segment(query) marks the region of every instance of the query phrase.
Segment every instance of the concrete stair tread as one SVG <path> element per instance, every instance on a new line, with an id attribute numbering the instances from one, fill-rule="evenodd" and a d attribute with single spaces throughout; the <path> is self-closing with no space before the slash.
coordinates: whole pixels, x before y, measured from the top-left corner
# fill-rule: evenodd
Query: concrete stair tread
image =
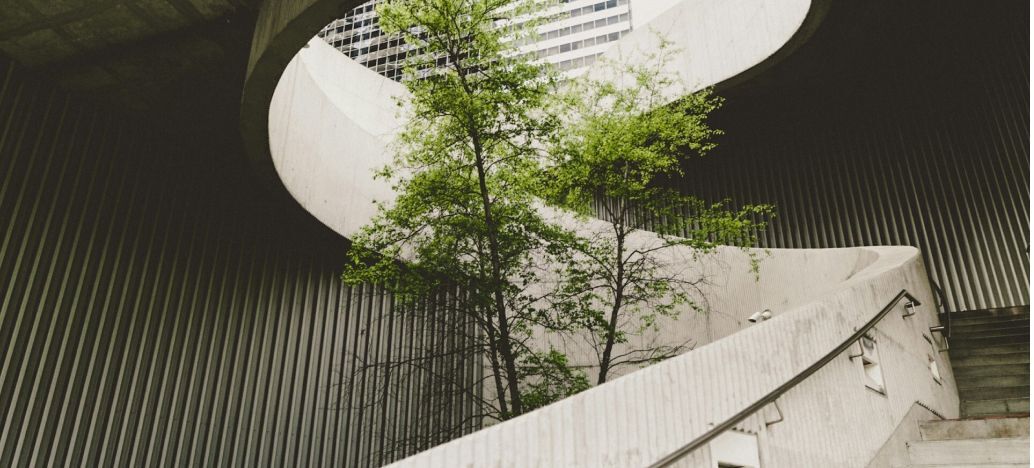
<path id="1" fill-rule="evenodd" d="M 960 357 L 951 356 L 951 368 L 957 370 L 964 370 L 968 368 L 996 367 L 1001 366 L 1021 366 L 1030 367 L 1030 354 L 1023 352 L 1014 352 L 1002 354 L 990 354 Z"/>
<path id="2" fill-rule="evenodd" d="M 978 464 L 988 464 L 992 463 L 1005 464 L 1029 463 L 1029 437 L 957 440 L 912 441 L 907 443 L 910 460 L 917 465 Z"/>
<path id="3" fill-rule="evenodd" d="M 1010 413 L 1006 414 L 989 416 L 985 416 L 966 418 L 959 418 L 958 421 L 982 420 L 1005 419 L 1016 419 L 1029 418 L 1030 414 L 1027 412 L 1018 412 L 1014 413 Z"/>
<path id="4" fill-rule="evenodd" d="M 1030 369 L 1029 362 L 1024 362 L 1013 364 L 984 365 L 964 366 L 956 366 L 954 369 L 956 380 L 1003 376 L 1025 376 L 1029 378 L 1029 373 Z"/>
<path id="5" fill-rule="evenodd" d="M 1029 321 L 1030 319 L 1029 315 L 1025 314 L 1021 315 L 1002 317 L 995 317 L 991 316 L 983 317 L 965 317 L 952 316 L 952 327 L 960 326 L 961 327 L 1011 322 L 1018 322 Z"/>
<path id="6" fill-rule="evenodd" d="M 1027 467 L 1031 466 L 1027 463 L 1008 463 L 1004 464 L 1000 463 L 993 463 L 991 464 L 939 464 L 933 465 L 929 464 L 915 465 L 917 464 L 906 465 L 899 467 L 894 468 L 1004 468 Z"/>
<path id="7" fill-rule="evenodd" d="M 952 318 L 951 326 L 953 330 L 977 329 L 998 328 L 1004 326 L 1030 327 L 1030 317 L 1025 316 L 1023 317 L 1015 317 L 1007 319 L 962 319 Z"/>
<path id="8" fill-rule="evenodd" d="M 996 319 L 1005 320 L 1029 317 L 1031 312 L 1027 309 L 1015 309 L 1015 311 L 1003 313 L 1003 311 L 994 311 L 982 313 L 978 312 L 953 312 L 951 315 L 953 320 L 962 319 L 992 318 Z"/>
<path id="9" fill-rule="evenodd" d="M 1014 401 L 1029 401 L 1029 395 L 1021 397 L 1001 398 L 993 398 L 981 399 L 977 398 L 971 399 L 966 399 L 962 401 L 969 403 L 976 403 L 988 401 L 1001 401 L 1005 400 Z"/>
<path id="10" fill-rule="evenodd" d="M 971 338 L 956 335 L 951 338 L 950 343 L 953 348 L 957 348 L 984 347 L 989 345 L 994 346 L 1004 346 L 1012 344 L 1029 344 L 1031 338 L 1027 335 L 1003 336 L 980 338 Z"/>
<path id="11" fill-rule="evenodd" d="M 1026 364 L 1030 364 L 1030 354 L 1025 350 L 1017 352 L 1005 352 L 994 354 L 989 354 L 961 355 L 957 353 L 950 354 L 950 358 L 953 368 L 980 365 L 997 365 Z"/>
<path id="12" fill-rule="evenodd" d="M 995 330 L 967 333 L 957 332 L 953 334 L 953 340 L 957 341 L 980 340 L 984 340 L 998 338 L 1010 338 L 1025 337 L 1029 338 L 1030 334 L 1027 329 L 1004 329 L 1000 330 Z"/>
<path id="13" fill-rule="evenodd" d="M 922 440 L 955 440 L 978 439 L 1011 438 L 1029 438 L 1030 430 L 1030 422 L 1029 417 L 1006 417 L 952 420 L 937 420 L 921 422 L 919 428 Z"/>
<path id="14" fill-rule="evenodd" d="M 966 401 L 981 400 L 989 400 L 1007 398 L 1022 398 L 1029 397 L 1030 393 L 1030 389 L 1029 385 L 997 386 L 975 386 L 959 388 L 959 394 L 961 399 Z"/>
<path id="15" fill-rule="evenodd" d="M 987 355 L 1008 354 L 1024 354 L 1030 357 L 1030 344 L 1014 344 L 1016 345 L 998 346 L 988 346 L 980 348 L 970 348 L 962 349 L 952 346 L 950 351 L 948 351 L 952 359 Z"/>
<path id="16" fill-rule="evenodd" d="M 1029 340 L 1010 343 L 997 343 L 985 344 L 977 346 L 973 343 L 960 339 L 957 336 L 949 340 L 952 346 L 950 350 L 952 354 L 966 354 L 999 354 L 1005 352 L 1017 352 L 1024 351 L 1029 352 Z"/>
<path id="17" fill-rule="evenodd" d="M 962 401 L 960 406 L 964 418 L 1000 416 L 1015 415 L 1029 413 L 1029 397 L 1021 398 L 1007 398 L 983 400 L 976 400 Z"/>
<path id="18" fill-rule="evenodd" d="M 999 330 L 991 330 L 975 332 L 961 332 L 957 330 L 953 333 L 954 339 L 976 339 L 999 338 L 1025 337 L 1029 339 L 1030 334 L 1028 329 L 1001 329 Z"/>
<path id="19" fill-rule="evenodd" d="M 1025 387 L 1029 387 L 1030 380 L 1028 375 L 1021 374 L 1016 374 L 1012 375 L 998 375 L 976 376 L 964 376 L 956 375 L 956 382 L 959 390 L 981 389 L 992 388 Z"/>
<path id="20" fill-rule="evenodd" d="M 975 333 L 990 332 L 1006 330 L 1030 331 L 1030 321 L 1025 319 L 1018 319 L 982 324 L 964 324 L 952 323 L 952 332 L 965 333 Z"/>
<path id="21" fill-rule="evenodd" d="M 985 319 L 963 320 L 952 318 L 951 327 L 953 331 L 964 330 L 969 330 L 992 329 L 1010 326 L 1025 327 L 1030 328 L 1030 317 L 1018 317 L 1005 320 Z"/>
<path id="22" fill-rule="evenodd" d="M 1017 319 L 1003 320 L 980 324 L 959 323 L 955 321 L 952 322 L 952 332 L 966 333 L 991 330 L 1012 329 L 1030 329 L 1030 322 L 1028 318 L 1019 318 Z"/>
<path id="23" fill-rule="evenodd" d="M 1022 315 L 1029 315 L 1029 306 L 1012 306 L 1014 307 L 1009 307 L 953 312 L 952 317 L 968 318 L 985 317 L 1006 317 Z"/>

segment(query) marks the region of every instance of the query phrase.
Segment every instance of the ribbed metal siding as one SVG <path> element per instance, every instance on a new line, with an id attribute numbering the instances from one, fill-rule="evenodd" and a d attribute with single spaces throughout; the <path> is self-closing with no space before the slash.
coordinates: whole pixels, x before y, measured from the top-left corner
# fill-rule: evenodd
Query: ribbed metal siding
<path id="1" fill-rule="evenodd" d="M 0 466 L 339 466 L 376 465 L 391 434 L 419 435 L 439 418 L 455 417 L 463 403 L 428 405 L 421 392 L 389 397 L 373 407 L 351 410 L 387 386 L 382 376 L 372 375 L 358 386 L 343 378 L 357 359 L 374 361 L 409 349 L 404 337 L 427 331 L 416 323 L 377 320 L 392 302 L 378 287 L 347 288 L 338 279 L 344 246 L 334 241 L 325 246 L 290 239 L 293 226 L 276 227 L 262 208 L 252 209 L 227 196 L 222 177 L 194 178 L 189 174 L 211 169 L 187 167 L 181 175 L 159 160 L 207 161 L 202 155 L 177 155 L 111 115 L 77 103 L 0 62 L 0 376 Z M 431 414 L 431 408 L 453 408 L 449 414 Z"/>
<path id="2" fill-rule="evenodd" d="M 917 38 L 905 55 L 920 49 L 904 66 L 892 53 L 874 59 L 884 70 L 836 81 L 732 99 L 717 117 L 718 126 L 727 132 L 712 155 L 690 162 L 679 186 L 685 191 L 709 199 L 731 198 L 736 203 L 775 203 L 779 215 L 761 238 L 761 246 L 776 248 L 816 248 L 873 245 L 912 245 L 920 248 L 933 279 L 945 289 L 953 311 L 1029 304 L 1029 90 L 1027 28 L 1024 19 L 1001 20 L 1001 7 L 970 29 L 935 32 L 961 36 L 953 41 L 933 44 L 940 36 Z M 951 55 L 943 69 L 924 70 L 938 50 Z M 913 22 L 907 26 L 923 37 L 935 31 Z M 982 11 L 986 4 L 958 3 L 951 7 Z M 898 14 L 887 7 L 886 17 Z M 864 64 L 854 73 L 866 73 Z"/>

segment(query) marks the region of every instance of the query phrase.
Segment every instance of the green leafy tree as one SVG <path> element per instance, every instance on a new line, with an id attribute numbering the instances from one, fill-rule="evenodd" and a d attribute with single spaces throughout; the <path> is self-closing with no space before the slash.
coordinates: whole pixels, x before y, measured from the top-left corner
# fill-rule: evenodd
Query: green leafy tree
<path id="1" fill-rule="evenodd" d="M 509 0 L 399 0 L 379 6 L 380 27 L 388 34 L 400 34 L 411 47 L 403 82 L 410 95 L 399 103 L 407 121 L 397 138 L 394 161 L 377 174 L 391 182 L 397 195 L 391 203 L 380 203 L 378 213 L 353 239 L 343 277 L 348 284 L 383 283 L 396 297 L 396 311 L 410 315 L 426 310 L 423 300 L 444 290 L 461 290 L 435 307 L 448 309 L 447 333 L 463 345 L 438 347 L 376 364 L 382 371 L 399 373 L 408 368 L 433 374 L 437 383 L 428 387 L 440 392 L 454 392 L 476 401 L 478 408 L 470 417 L 484 421 L 508 419 L 583 388 L 584 375 L 567 367 L 567 359 L 556 351 L 536 348 L 534 336 L 544 330 L 567 331 L 573 325 L 555 312 L 569 307 L 551 307 L 564 301 L 554 296 L 548 265 L 571 265 L 578 238 L 571 232 L 544 219 L 535 205 L 545 142 L 552 141 L 561 123 L 551 110 L 556 81 L 542 66 L 532 64 L 508 46 L 536 24 L 535 6 L 516 5 Z M 478 355 L 487 363 L 484 377 L 492 391 L 482 395 L 482 382 L 456 377 L 457 371 L 435 363 L 459 356 Z M 439 427 L 451 437 L 463 428 Z"/>
<path id="2" fill-rule="evenodd" d="M 606 231 L 591 233 L 583 253 L 585 260 L 567 272 L 567 294 L 582 296 L 578 310 L 589 330 L 585 337 L 597 355 L 599 370 L 597 383 L 604 383 L 616 367 L 651 363 L 685 351 L 692 343 L 663 344 L 648 340 L 630 340 L 656 328 L 659 316 L 675 317 L 686 307 L 697 308 L 694 292 L 704 278 L 688 278 L 670 264 L 669 256 L 674 248 L 687 248 L 694 254 L 705 254 L 720 245 L 752 246 L 756 234 L 772 211 L 771 205 L 751 205 L 734 208 L 726 201 L 710 203 L 672 188 L 667 183 L 683 175 L 682 160 L 705 155 L 715 147 L 714 138 L 722 133 L 708 124 L 707 116 L 722 104 L 708 89 L 691 93 L 675 74 L 664 72 L 664 66 L 677 52 L 669 42 L 659 37 L 661 46 L 631 63 L 603 62 L 601 73 L 573 82 L 565 96 L 566 114 L 571 116 L 551 152 L 555 162 L 542 179 L 548 181 L 550 202 L 585 215 L 597 215 L 606 221 Z M 641 230 L 655 231 L 660 237 L 633 237 Z"/>

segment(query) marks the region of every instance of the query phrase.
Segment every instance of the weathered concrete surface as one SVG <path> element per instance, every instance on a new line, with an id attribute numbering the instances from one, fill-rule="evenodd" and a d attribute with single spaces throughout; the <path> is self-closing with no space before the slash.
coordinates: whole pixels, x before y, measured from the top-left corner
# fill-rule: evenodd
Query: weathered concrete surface
<path id="1" fill-rule="evenodd" d="M 395 197 L 388 182 L 371 178 L 374 171 L 391 161 L 388 145 L 401 123 L 391 99 L 405 95 L 405 88 L 348 59 L 319 39 L 314 39 L 291 61 L 273 98 L 270 116 L 270 149 L 277 172 L 290 194 L 321 222 L 348 238 L 377 212 L 373 201 L 390 201 Z M 659 335 L 642 337 L 642 341 L 658 339 L 665 344 L 691 343 L 702 345 L 731 334 L 748 325 L 747 317 L 757 310 L 772 309 L 777 315 L 830 291 L 875 260 L 877 255 L 864 249 L 778 250 L 763 253 L 759 281 L 749 270 L 749 257 L 734 249 L 726 249 L 718 255 L 698 259 L 689 249 L 672 251 L 668 263 L 686 278 L 708 278 L 708 294 L 695 298 L 706 312 L 697 313 L 686 307 L 679 321 L 666 320 Z M 579 365 L 592 365 L 589 350 L 567 349 Z M 607 230 L 607 226 L 591 221 L 577 224 L 579 229 L 595 232 Z M 632 242 L 647 244 L 657 239 L 651 233 L 639 233 Z"/>
<path id="2" fill-rule="evenodd" d="M 914 292 L 922 302 L 933 301 L 914 248 L 877 248 L 878 259 L 822 297 L 691 352 L 625 376 L 535 412 L 495 426 L 399 462 L 394 466 L 643 466 L 674 450 L 787 380 L 839 342 L 885 305 L 892 292 L 904 288 Z M 860 363 L 848 358 L 849 350 L 778 400 L 784 420 L 768 426 L 758 419 L 748 422 L 759 435 L 763 467 L 833 466 L 862 468 L 871 460 L 917 401 L 948 417 L 957 417 L 958 400 L 949 374 L 939 384 L 930 376 L 927 366 L 930 348 L 924 337 L 937 318 L 930 308 L 923 308 L 912 318 L 894 312 L 878 325 L 875 333 L 887 388 L 885 395 L 866 389 Z M 706 450 L 688 458 L 684 466 L 707 466 Z M 935 356 L 942 368 L 947 364 L 944 356 Z"/>
<path id="3" fill-rule="evenodd" d="M 403 462 L 400 466 L 638 466 L 656 460 L 787 380 L 832 348 L 883 307 L 900 289 L 907 289 L 927 304 L 935 304 L 915 249 L 888 247 L 816 250 L 773 250 L 763 263 L 760 283 L 747 270 L 742 252 L 724 248 L 713 263 L 695 262 L 689 252 L 676 252 L 670 262 L 693 273 L 710 272 L 716 286 L 705 296 L 715 314 L 685 319 L 661 332 L 671 337 L 691 338 L 706 346 L 533 413 L 445 445 Z M 313 41 L 292 60 L 271 100 L 268 124 L 272 160 L 290 194 L 327 226 L 348 237 L 374 213 L 373 200 L 388 200 L 393 195 L 385 182 L 370 180 L 370 171 L 390 161 L 387 144 L 399 123 L 388 98 L 404 91 L 399 86 L 348 60 L 321 41 Z M 751 418 L 740 428 L 760 434 L 765 466 L 865 466 L 917 400 L 949 417 L 957 416 L 958 402 L 946 355 L 933 356 L 944 374 L 942 383 L 935 382 L 927 369 L 930 348 L 924 337 L 937 320 L 931 306 L 909 319 L 893 313 L 875 329 L 889 392 L 880 395 L 866 388 L 860 363 L 842 356 L 779 400 L 785 420 L 767 428 L 760 417 Z M 761 308 L 773 308 L 776 318 L 744 329 L 746 315 Z M 641 242 L 650 242 L 650 233 L 643 233 Z"/>
<path id="4" fill-rule="evenodd" d="M 711 423 L 719 421 L 804 366 L 880 308 L 902 287 L 914 292 L 925 304 L 934 304 L 914 248 L 865 248 L 816 250 L 775 250 L 762 262 L 761 281 L 755 281 L 739 251 L 722 251 L 719 261 L 699 266 L 712 276 L 714 288 L 708 297 L 713 314 L 686 317 L 662 332 L 669 336 L 692 337 L 707 346 L 665 363 L 639 371 L 560 404 L 447 445 L 405 463 L 420 466 L 467 460 L 478 465 L 521 466 L 639 466 L 680 445 Z M 386 183 L 370 180 L 369 171 L 389 160 L 385 143 L 398 124 L 393 108 L 377 104 L 403 91 L 399 86 L 346 59 L 321 41 L 313 41 L 289 66 L 273 100 L 270 127 L 273 158 L 293 196 L 309 200 L 314 214 L 337 231 L 349 235 L 373 212 L 372 199 L 388 200 L 392 193 Z M 957 414 L 958 403 L 945 354 L 935 356 L 946 377 L 941 385 L 933 381 L 926 367 L 929 347 L 923 336 L 936 321 L 932 308 L 924 307 L 919 315 L 907 319 L 893 313 L 876 329 L 889 390 L 885 396 L 865 388 L 859 363 L 843 357 L 778 401 L 787 420 L 766 428 L 758 417 L 746 422 L 746 429 L 758 432 L 767 466 L 865 466 L 917 400 L 952 418 Z M 775 310 L 775 319 L 744 329 L 747 314 L 764 307 Z M 328 189 L 339 195 L 314 198 Z M 596 432 L 593 428 L 622 427 L 618 430 Z M 864 422 L 869 431 L 855 430 Z"/>
<path id="5" fill-rule="evenodd" d="M 943 421 L 928 421 L 919 424 L 919 430 L 922 440 L 950 440 L 973 439 L 1012 438 L 1029 438 L 1030 432 L 1030 417 L 1016 417 L 1014 418 L 995 418 Z"/>
<path id="6" fill-rule="evenodd" d="M 269 187 L 284 188 L 272 164 L 268 147 L 270 104 L 281 75 L 295 54 L 319 29 L 363 0 L 267 0 L 261 8 L 255 31 L 241 106 L 241 129 L 255 172 L 260 180 Z M 716 72 L 709 72 L 688 81 L 705 85 L 715 84 L 710 76 L 724 76 L 727 83 L 733 82 L 729 78 L 741 75 L 748 76 L 786 56 L 818 26 L 829 4 L 828 0 L 738 0 L 734 2 L 716 2 L 712 0 L 683 0 L 672 9 L 684 8 L 681 4 L 691 4 L 709 11 L 709 20 L 716 21 L 709 33 L 723 32 L 728 39 L 733 32 L 747 34 L 735 40 L 711 41 L 708 46 L 710 57 L 721 59 L 719 64 L 693 62 L 698 69 L 715 68 Z M 688 34 L 685 39 L 697 39 L 696 34 Z M 307 209 L 305 200 L 298 200 Z M 653 21 L 663 20 L 666 14 Z M 695 53 L 697 48 L 686 47 Z"/>
<path id="7" fill-rule="evenodd" d="M 952 466 L 957 466 L 961 464 L 999 464 L 1003 465 L 1012 464 L 1019 466 L 1029 466 L 1029 455 L 1030 443 L 1028 438 L 1000 438 L 994 439 L 952 440 L 910 442 L 908 446 L 913 465 Z"/>
<path id="8" fill-rule="evenodd" d="M 907 442 L 921 439 L 921 427 L 928 421 L 938 421 L 940 417 L 916 402 L 901 420 L 897 427 L 873 458 L 866 466 L 870 468 L 902 467 L 911 464 L 907 447 Z"/>
<path id="9" fill-rule="evenodd" d="M 829 2 L 808 0 L 733 0 L 718 2 L 707 0 L 682 0 L 647 23 L 640 25 L 606 52 L 604 56 L 622 62 L 633 61 L 656 49 L 662 38 L 678 48 L 679 54 L 665 64 L 665 71 L 678 73 L 687 84 L 693 87 L 717 86 L 724 87 L 746 80 L 784 58 L 808 38 L 822 20 L 829 6 Z"/>
<path id="10" fill-rule="evenodd" d="M 333 20 L 341 17 L 349 10 L 360 4 L 364 0 L 267 0 L 262 4 L 253 37 L 241 105 L 241 130 L 253 171 L 259 182 L 269 188 L 279 189 L 283 187 L 270 158 L 268 129 L 270 112 L 270 102 L 283 72 L 296 53 L 323 27 Z"/>

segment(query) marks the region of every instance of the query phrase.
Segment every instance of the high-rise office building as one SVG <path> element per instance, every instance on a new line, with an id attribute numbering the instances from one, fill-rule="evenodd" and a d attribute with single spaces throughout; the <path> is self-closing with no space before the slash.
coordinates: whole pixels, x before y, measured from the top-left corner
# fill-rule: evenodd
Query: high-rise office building
<path id="1" fill-rule="evenodd" d="M 558 5 L 558 13 L 553 20 L 539 26 L 537 39 L 518 46 L 521 52 L 534 55 L 538 60 L 556 65 L 557 69 L 567 74 L 575 74 L 595 62 L 596 58 L 611 44 L 632 30 L 632 24 L 630 0 L 567 0 Z M 352 10 L 344 17 L 331 23 L 320 32 L 319 36 L 346 55 L 382 75 L 397 81 L 401 79 L 404 59 L 411 49 L 400 36 L 383 33 L 379 27 L 375 7 L 384 0 L 371 0 Z"/>

